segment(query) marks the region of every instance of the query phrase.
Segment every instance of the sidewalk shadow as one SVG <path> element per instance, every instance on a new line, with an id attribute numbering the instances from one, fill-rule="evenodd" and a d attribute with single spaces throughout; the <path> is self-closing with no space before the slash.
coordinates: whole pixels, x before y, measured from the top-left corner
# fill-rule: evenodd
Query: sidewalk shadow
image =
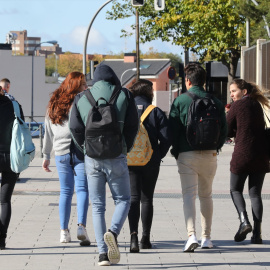
<path id="1" fill-rule="evenodd" d="M 209 252 L 216 253 L 237 253 L 245 251 L 254 252 L 258 252 L 269 253 L 270 251 L 270 240 L 263 240 L 263 244 L 251 244 L 248 239 L 240 243 L 237 243 L 232 240 L 213 240 L 214 248 L 212 249 L 201 249 L 200 247 L 194 252 L 198 252 L 209 253 Z M 154 249 L 168 250 L 168 252 L 165 251 L 161 253 L 171 253 L 171 250 L 179 249 L 179 251 L 182 251 L 185 241 L 154 241 L 152 242 L 153 246 L 153 250 Z"/>

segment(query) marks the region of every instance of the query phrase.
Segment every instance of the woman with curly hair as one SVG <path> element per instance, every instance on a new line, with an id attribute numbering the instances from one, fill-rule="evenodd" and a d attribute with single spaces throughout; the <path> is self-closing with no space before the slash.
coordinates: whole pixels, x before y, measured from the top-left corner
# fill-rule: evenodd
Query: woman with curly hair
<path id="1" fill-rule="evenodd" d="M 235 146 L 230 165 L 231 176 L 230 181 L 230 191 L 232 199 L 238 213 L 240 221 L 240 226 L 234 238 L 237 243 L 245 240 L 247 234 L 252 231 L 252 227 L 248 218 L 245 201 L 243 195 L 243 191 L 246 179 L 248 178 L 248 186 L 249 196 L 251 201 L 252 213 L 254 223 L 253 227 L 253 234 L 251 238 L 251 243 L 256 244 L 262 244 L 261 231 L 261 226 L 263 211 L 263 205 L 261 196 L 261 192 L 266 172 L 269 172 L 269 157 L 267 151 L 267 142 L 265 134 L 265 124 L 262 106 L 269 108 L 269 101 L 254 83 L 249 83 L 242 79 L 234 79 L 230 85 L 230 93 L 233 103 L 227 115 L 228 133 L 228 137 L 235 137 Z"/>
<path id="2" fill-rule="evenodd" d="M 50 160 L 50 154 L 53 148 L 55 152 L 55 160 L 60 182 L 60 189 L 59 210 L 61 231 L 60 234 L 60 243 L 66 243 L 72 241 L 68 227 L 69 220 L 70 218 L 72 197 L 74 192 L 74 183 L 77 197 L 77 217 L 78 221 L 77 238 L 81 240 L 80 245 L 83 246 L 90 245 L 90 241 L 85 228 L 89 203 L 88 188 L 84 165 L 84 156 L 76 148 L 71 139 L 71 134 L 68 126 L 69 116 L 69 112 L 75 97 L 79 93 L 87 89 L 85 77 L 81 72 L 71 72 L 62 83 L 59 88 L 52 93 L 48 106 L 47 114 L 45 118 L 45 129 L 44 144 L 42 152 L 44 156 L 43 165 L 43 169 L 48 172 L 52 172 L 49 168 Z"/>

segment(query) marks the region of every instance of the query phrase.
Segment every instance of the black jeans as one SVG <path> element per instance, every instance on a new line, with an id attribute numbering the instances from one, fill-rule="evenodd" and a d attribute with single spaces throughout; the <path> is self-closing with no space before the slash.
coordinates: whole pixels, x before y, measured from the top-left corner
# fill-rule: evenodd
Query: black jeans
<path id="1" fill-rule="evenodd" d="M 1 186 L 0 197 L 1 210 L 0 221 L 0 238 L 6 238 L 6 236 L 11 216 L 11 198 L 16 182 L 18 178 L 18 174 L 11 171 L 10 166 L 10 154 L 0 153 L 0 171 L 2 174 Z"/>
<path id="2" fill-rule="evenodd" d="M 261 192 L 265 176 L 265 173 L 260 173 L 242 174 L 238 175 L 231 173 L 230 186 L 230 191 L 232 199 L 237 210 L 239 215 L 242 211 L 246 211 L 246 206 L 243 194 L 244 185 L 247 178 L 249 176 L 248 184 L 249 196 L 251 200 L 252 212 L 254 222 L 261 222 L 263 213 L 263 205 L 261 196 Z"/>
<path id="3" fill-rule="evenodd" d="M 141 217 L 142 221 L 143 235 L 149 236 L 151 230 L 153 215 L 153 200 L 154 192 L 157 180 L 159 173 L 160 165 L 151 166 L 151 164 L 146 164 L 148 165 L 140 167 L 130 166 L 129 171 L 131 187 L 131 204 L 128 216 L 130 230 L 130 234 L 134 232 L 138 233 L 138 228 L 140 216 L 140 202 L 141 204 Z"/>

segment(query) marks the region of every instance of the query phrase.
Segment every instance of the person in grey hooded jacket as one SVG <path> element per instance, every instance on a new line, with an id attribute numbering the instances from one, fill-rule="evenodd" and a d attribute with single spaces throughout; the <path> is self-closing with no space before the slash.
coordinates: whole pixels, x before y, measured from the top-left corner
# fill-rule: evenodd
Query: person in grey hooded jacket
<path id="1" fill-rule="evenodd" d="M 99 265 L 108 265 L 118 263 L 120 259 L 120 254 L 117 242 L 117 238 L 127 217 L 130 206 L 130 184 L 129 173 L 127 165 L 126 155 L 132 148 L 138 129 L 138 116 L 134 100 L 132 94 L 125 88 L 121 89 L 114 106 L 117 112 L 117 118 L 122 134 L 122 153 L 115 158 L 107 159 L 99 159 L 90 157 L 85 155 L 85 168 L 87 176 L 90 199 L 92 203 L 92 212 L 95 235 L 99 252 Z M 108 65 L 100 64 L 95 70 L 92 88 L 81 93 L 76 96 L 70 113 L 69 124 L 72 137 L 77 148 L 85 154 L 85 129 L 89 112 L 92 107 L 86 96 L 86 91 L 90 91 L 96 101 L 100 98 L 104 98 L 108 102 L 115 88 L 120 86 L 120 81 L 112 69 Z M 106 183 L 108 183 L 115 205 L 115 210 L 112 217 L 110 229 L 106 232 L 105 212 L 106 208 Z"/>

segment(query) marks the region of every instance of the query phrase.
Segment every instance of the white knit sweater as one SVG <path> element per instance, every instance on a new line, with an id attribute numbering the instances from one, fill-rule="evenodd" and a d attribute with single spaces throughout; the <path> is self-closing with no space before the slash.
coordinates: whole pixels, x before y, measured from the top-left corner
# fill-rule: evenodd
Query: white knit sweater
<path id="1" fill-rule="evenodd" d="M 52 124 L 51 120 L 46 115 L 45 120 L 45 131 L 44 142 L 42 151 L 45 160 L 50 160 L 50 154 L 53 149 L 55 151 L 55 155 L 62 155 L 66 154 L 70 152 L 71 134 L 68 125 L 68 121 L 66 121 L 61 125 L 57 124 Z"/>

